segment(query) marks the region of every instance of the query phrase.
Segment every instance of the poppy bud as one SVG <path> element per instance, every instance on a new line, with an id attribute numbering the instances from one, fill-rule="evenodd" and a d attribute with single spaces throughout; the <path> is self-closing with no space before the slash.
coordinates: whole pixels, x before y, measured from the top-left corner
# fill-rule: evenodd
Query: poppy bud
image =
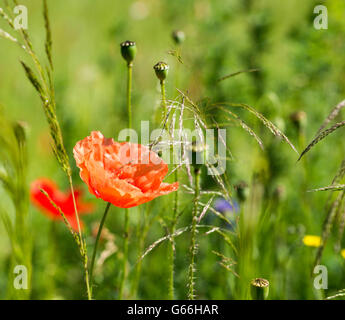
<path id="1" fill-rule="evenodd" d="M 154 68 L 157 77 L 160 81 L 164 81 L 166 78 L 168 74 L 169 66 L 167 63 L 163 62 L 157 62 L 159 63 L 155 64 L 153 68 Z"/>
<path id="2" fill-rule="evenodd" d="M 176 30 L 172 32 L 172 37 L 175 43 L 175 44 L 179 45 L 183 43 L 185 39 L 185 33 L 183 31 L 179 30 Z"/>
<path id="3" fill-rule="evenodd" d="M 128 41 L 126 41 L 121 43 L 121 51 L 122 57 L 126 60 L 128 64 L 132 64 L 133 61 L 136 55 L 137 50 L 135 42 L 126 40 Z"/>
<path id="4" fill-rule="evenodd" d="M 298 130 L 299 130 L 305 127 L 307 123 L 307 116 L 305 112 L 303 111 L 299 111 L 292 113 L 290 116 L 290 118 L 292 122 Z"/>
<path id="5" fill-rule="evenodd" d="M 247 183 L 243 181 L 242 181 L 235 185 L 236 193 L 237 191 L 237 196 L 240 202 L 245 202 L 249 195 L 249 188 Z"/>
<path id="6" fill-rule="evenodd" d="M 274 196 L 277 201 L 281 201 L 285 200 L 286 196 L 286 189 L 284 185 L 279 185 L 275 188 L 274 192 Z"/>
<path id="7" fill-rule="evenodd" d="M 265 279 L 261 278 L 256 278 L 251 281 L 250 290 L 252 299 L 255 300 L 266 300 L 268 296 L 269 292 L 269 281 Z"/>
<path id="8" fill-rule="evenodd" d="M 25 123 L 19 121 L 14 123 L 13 128 L 15 135 L 17 141 L 19 145 L 21 145 L 25 144 L 26 140 L 26 127 L 27 127 Z"/>

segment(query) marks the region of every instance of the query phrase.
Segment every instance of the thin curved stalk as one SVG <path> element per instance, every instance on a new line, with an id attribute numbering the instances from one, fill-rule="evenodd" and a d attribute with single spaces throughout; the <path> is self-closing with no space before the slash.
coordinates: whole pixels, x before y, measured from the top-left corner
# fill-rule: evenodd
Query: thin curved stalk
<path id="1" fill-rule="evenodd" d="M 91 291 L 92 293 L 93 275 L 94 265 L 98 247 L 99 240 L 102 232 L 105 221 L 111 205 L 111 203 L 108 203 L 106 207 L 99 226 L 95 242 L 95 244 L 91 261 L 90 268 L 90 283 Z"/>

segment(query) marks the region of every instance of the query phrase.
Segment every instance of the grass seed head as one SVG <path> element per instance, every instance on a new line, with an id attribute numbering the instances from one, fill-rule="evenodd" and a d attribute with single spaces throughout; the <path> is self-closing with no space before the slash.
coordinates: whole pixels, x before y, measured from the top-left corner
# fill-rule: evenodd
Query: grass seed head
<path id="1" fill-rule="evenodd" d="M 247 183 L 243 181 L 240 181 L 236 186 L 235 184 L 235 188 L 236 190 L 237 196 L 240 202 L 245 202 L 249 196 L 249 187 Z"/>

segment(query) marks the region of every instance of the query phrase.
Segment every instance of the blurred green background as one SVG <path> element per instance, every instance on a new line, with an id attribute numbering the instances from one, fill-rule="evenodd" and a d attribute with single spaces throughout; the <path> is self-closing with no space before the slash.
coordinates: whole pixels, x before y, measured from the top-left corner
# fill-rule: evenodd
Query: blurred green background
<path id="1" fill-rule="evenodd" d="M 345 88 L 345 18 L 345 2 L 341 0 L 321 1 L 328 8 L 328 30 L 316 30 L 313 26 L 314 8 L 320 1 L 230 0 L 140 0 L 136 1 L 74 0 L 70 1 L 48 1 L 53 38 L 57 110 L 74 173 L 74 183 L 85 189 L 85 198 L 95 203 L 97 211 L 83 218 L 88 245 L 93 246 L 92 224 L 100 221 L 105 204 L 88 193 L 82 184 L 72 156 L 73 145 L 94 130 L 99 130 L 106 136 L 117 137 L 119 131 L 126 127 L 126 66 L 120 54 L 119 44 L 127 39 L 136 41 L 138 50 L 133 73 L 133 109 L 134 127 L 139 128 L 141 120 L 151 120 L 160 102 L 159 87 L 152 66 L 162 59 L 170 64 L 170 73 L 167 82 L 167 95 L 170 100 L 178 96 L 176 85 L 196 102 L 206 98 L 213 102 L 234 102 L 252 105 L 285 132 L 300 152 L 312 138 L 332 108 L 344 98 Z M 228 129 L 228 141 L 235 160 L 227 162 L 227 175 L 232 185 L 244 180 L 249 184 L 251 194 L 257 195 L 254 207 L 244 204 L 243 222 L 259 216 L 255 229 L 248 228 L 250 248 L 247 256 L 238 259 L 217 235 L 206 236 L 200 231 L 197 265 L 197 297 L 201 299 L 230 299 L 245 298 L 246 284 L 219 264 L 219 258 L 211 250 L 226 252 L 245 269 L 246 277 L 262 277 L 270 279 L 270 299 L 316 299 L 345 288 L 345 260 L 334 248 L 330 239 L 321 263 L 328 267 L 329 289 L 322 293 L 313 289 L 312 266 L 316 248 L 303 246 L 302 238 L 306 234 L 321 235 L 327 193 L 306 193 L 310 189 L 329 185 L 344 156 L 344 134 L 340 129 L 312 150 L 303 161 L 297 163 L 297 155 L 284 143 L 277 140 L 250 114 L 239 112 L 242 118 L 253 127 L 262 138 L 266 147 L 263 152 L 243 129 L 234 126 Z M 68 189 L 68 182 L 51 152 L 49 132 L 40 101 L 24 74 L 18 59 L 30 62 L 27 56 L 13 43 L 0 38 L 0 102 L 7 117 L 28 123 L 28 183 L 39 177 L 48 177 L 56 181 L 62 190 Z M 76 299 L 85 298 L 82 268 L 75 243 L 62 223 L 54 224 L 30 205 L 29 224 L 33 241 L 33 273 L 31 299 Z M 126 298 L 163 299 L 167 297 L 167 241 L 151 252 L 143 261 L 138 294 L 133 296 L 129 287 L 126 292 Z M 96 275 L 95 299 L 113 299 L 117 297 L 117 281 L 121 256 L 123 211 L 112 206 L 106 226 L 114 236 L 114 243 L 118 250 L 104 262 L 102 272 Z M 44 26 L 41 1 L 22 0 L 29 13 L 29 31 L 38 55 L 44 59 Z M 177 238 L 176 265 L 176 298 L 185 299 L 188 262 L 189 236 L 185 234 Z M 145 247 L 166 234 L 161 220 L 168 216 L 172 195 L 152 201 L 152 214 L 156 218 L 148 231 Z M 0 298 L 7 298 L 9 266 L 11 247 L 5 230 L 0 223 Z M 134 270 L 138 252 L 138 232 L 144 208 L 134 208 L 131 215 L 130 270 Z M 177 49 L 171 38 L 171 31 L 181 29 L 187 37 L 181 47 L 182 65 L 168 51 Z M 305 111 L 307 119 L 307 125 L 299 131 L 289 117 L 295 111 Z M 190 223 L 191 197 L 183 192 L 181 207 L 188 206 L 180 222 L 180 227 Z M 216 80 L 232 72 L 259 67 L 259 72 L 242 74 L 220 82 Z M 206 189 L 216 189 L 214 181 L 204 175 L 201 186 Z M 5 193 L 0 191 L 1 203 L 11 211 L 11 204 Z M 6 24 L 0 20 L 0 28 L 6 29 Z M 277 190 L 283 195 L 276 201 Z"/>

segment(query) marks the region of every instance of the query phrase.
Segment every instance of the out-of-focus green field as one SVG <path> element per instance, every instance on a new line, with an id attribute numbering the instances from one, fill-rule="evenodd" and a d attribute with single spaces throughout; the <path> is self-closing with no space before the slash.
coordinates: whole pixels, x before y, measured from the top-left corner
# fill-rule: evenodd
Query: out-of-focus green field
<path id="1" fill-rule="evenodd" d="M 313 26 L 315 1 L 235 0 L 140 0 L 136 1 L 86 0 L 48 1 L 53 40 L 54 74 L 58 115 L 73 170 L 74 184 L 85 189 L 85 198 L 95 204 L 95 212 L 84 217 L 86 240 L 91 254 L 94 241 L 92 230 L 100 220 L 106 203 L 90 195 L 81 180 L 73 159 L 72 150 L 76 142 L 85 137 L 93 130 L 100 130 L 105 136 L 117 138 L 119 131 L 127 126 L 126 107 L 126 66 L 120 54 L 119 44 L 126 40 L 136 41 L 138 51 L 133 70 L 133 127 L 139 129 L 141 120 L 153 121 L 155 111 L 160 105 L 159 85 L 152 66 L 161 59 L 171 65 L 167 83 L 167 97 L 172 100 L 179 95 L 176 86 L 196 102 L 206 98 L 213 102 L 233 102 L 251 105 L 280 128 L 301 153 L 333 107 L 345 98 L 345 2 L 341 0 L 322 1 L 328 10 L 328 30 L 316 30 Z M 270 281 L 270 299 L 316 299 L 328 296 L 345 287 L 345 258 L 333 250 L 336 232 L 328 241 L 322 260 L 328 271 L 328 290 L 314 290 L 312 272 L 316 249 L 302 245 L 305 234 L 321 235 L 328 192 L 306 192 L 311 189 L 329 185 L 344 157 L 345 144 L 344 129 L 340 129 L 311 150 L 302 161 L 297 162 L 298 155 L 276 138 L 249 113 L 237 112 L 261 136 L 265 146 L 263 152 L 247 132 L 236 126 L 227 129 L 227 142 L 235 159 L 227 162 L 227 175 L 232 186 L 242 180 L 246 181 L 255 200 L 243 212 L 243 241 L 232 240 L 240 247 L 245 246 L 246 256 L 238 257 L 224 243 L 223 239 L 215 234 L 207 235 L 201 230 L 198 235 L 199 246 L 196 279 L 197 299 L 236 299 L 247 298 L 248 279 L 262 277 Z M 62 190 L 68 190 L 68 182 L 52 153 L 48 127 L 39 98 L 24 74 L 19 60 L 32 61 L 13 43 L 0 38 L 0 102 L 8 119 L 24 121 L 28 126 L 28 186 L 35 178 L 48 177 L 56 181 Z M 30 205 L 28 221 L 33 239 L 31 299 L 80 299 L 86 297 L 82 266 L 76 245 L 63 223 L 54 223 Z M 143 259 L 138 293 L 134 295 L 131 289 L 138 255 L 138 243 L 144 207 L 131 209 L 130 223 L 129 272 L 124 298 L 145 299 L 166 299 L 168 294 L 168 271 L 167 252 L 170 241 L 165 241 Z M 101 271 L 95 275 L 94 299 L 117 299 L 122 252 L 123 210 L 112 206 L 105 226 L 113 235 L 117 251 L 105 261 Z M 187 291 L 188 258 L 190 235 L 186 233 L 176 238 L 175 295 L 177 299 L 185 299 Z M 44 25 L 41 1 L 22 0 L 29 13 L 29 32 L 39 57 L 44 58 Z M 166 234 L 163 222 L 172 208 L 173 194 L 152 201 L 152 213 L 156 218 L 148 231 L 144 248 Z M 11 245 L 4 227 L 0 223 L 0 299 L 9 298 Z M 241 264 L 244 274 L 241 280 L 219 264 L 220 259 L 213 251 L 222 252 Z M 180 207 L 185 208 L 178 227 L 190 225 L 193 196 L 180 192 Z M 175 29 L 183 30 L 187 37 L 181 47 L 182 65 L 168 51 L 177 49 L 170 35 Z M 303 110 L 307 116 L 307 125 L 299 133 L 290 118 L 291 113 Z M 260 72 L 245 73 L 217 83 L 217 79 L 233 72 L 258 67 Z M 14 210 L 6 193 L 0 188 L 0 205 L 10 213 Z M 204 174 L 201 187 L 206 190 L 218 189 L 213 180 Z M 220 226 L 220 221 L 210 214 L 210 223 Z M 283 192 L 277 203 L 275 196 L 277 188 Z M 6 29 L 6 24 L 0 20 L 0 28 Z M 218 112 L 217 119 L 221 124 L 222 114 Z"/>

